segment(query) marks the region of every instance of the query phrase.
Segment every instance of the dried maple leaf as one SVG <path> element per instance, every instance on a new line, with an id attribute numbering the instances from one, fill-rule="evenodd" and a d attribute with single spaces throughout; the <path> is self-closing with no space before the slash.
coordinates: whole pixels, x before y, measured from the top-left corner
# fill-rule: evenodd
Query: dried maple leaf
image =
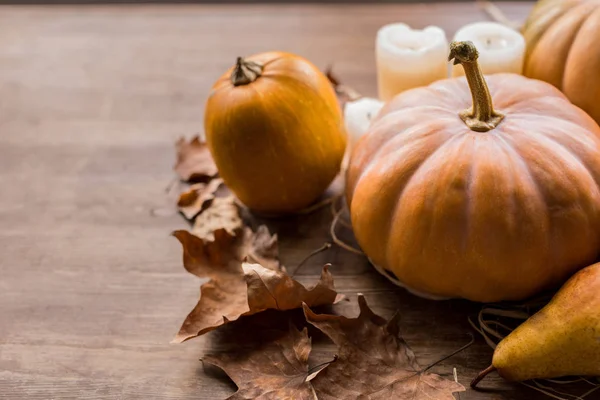
<path id="1" fill-rule="evenodd" d="M 363 296 L 359 295 L 360 316 L 353 319 L 342 316 L 314 314 L 307 305 L 303 306 L 307 321 L 326 334 L 338 347 L 338 360 L 326 368 L 311 382 L 319 399 L 323 400 L 344 399 L 369 399 L 454 400 L 453 392 L 464 391 L 464 387 L 457 382 L 448 380 L 420 368 L 413 352 L 399 335 L 399 317 L 397 313 L 389 322 L 370 311 Z"/>
<path id="2" fill-rule="evenodd" d="M 255 233 L 243 242 L 243 247 L 241 252 L 246 255 L 249 260 L 254 261 L 260 264 L 265 268 L 276 271 L 280 270 L 284 271 L 285 269 L 280 265 L 279 261 L 278 240 L 277 235 L 270 235 L 268 228 L 264 225 L 260 225 Z M 246 232 L 248 232 L 250 228 L 246 228 Z"/>
<path id="3" fill-rule="evenodd" d="M 243 227 L 243 221 L 239 213 L 239 209 L 233 196 L 227 197 L 215 198 L 210 205 L 210 206 L 197 216 L 192 229 L 192 233 L 202 239 L 210 241 L 215 241 L 215 231 L 224 230 L 231 236 L 235 236 L 237 231 Z"/>
<path id="4" fill-rule="evenodd" d="M 218 178 L 211 180 L 208 184 L 202 183 L 193 184 L 185 191 L 180 194 L 177 204 L 179 210 L 187 219 L 192 220 L 202 211 L 207 202 L 214 199 L 216 191 L 223 183 L 222 179 Z"/>
<path id="5" fill-rule="evenodd" d="M 325 73 L 326 76 L 332 85 L 336 93 L 340 105 L 343 111 L 346 103 L 360 99 L 362 95 L 354 89 L 341 83 L 339 79 L 333 74 L 332 67 L 328 67 Z"/>
<path id="6" fill-rule="evenodd" d="M 307 334 L 307 328 L 300 331 L 290 325 L 290 329 L 274 341 L 250 350 L 204 356 L 203 361 L 217 366 L 225 371 L 238 387 L 238 391 L 227 399 L 234 400 L 266 399 L 280 400 L 316 400 L 317 398 L 311 384 L 307 380 L 309 374 L 308 365 L 308 359 L 311 349 L 311 342 Z"/>
<path id="7" fill-rule="evenodd" d="M 241 266 L 243 261 L 248 257 L 259 260 L 267 268 L 275 270 L 281 269 L 278 259 L 277 235 L 271 235 L 266 226 L 260 225 L 256 232 L 247 227 L 243 228 L 236 236 L 232 236 L 223 229 L 218 230 L 214 232 L 215 240 L 209 241 L 201 238 L 185 230 L 179 230 L 172 233 L 181 242 L 183 251 L 183 263 L 186 270 L 192 274 L 202 278 L 207 277 L 220 277 L 224 273 L 231 273 L 237 276 L 244 275 Z"/>
<path id="8" fill-rule="evenodd" d="M 196 218 L 191 233 L 204 241 L 201 246 L 197 241 L 195 248 L 208 248 L 208 253 L 215 258 L 212 262 L 219 262 L 219 258 L 233 254 L 238 265 L 246 258 L 257 262 L 270 269 L 277 270 L 281 269 L 278 259 L 277 235 L 270 235 L 268 228 L 264 225 L 259 226 L 255 234 L 247 227 L 245 227 L 238 207 L 233 196 L 213 199 L 210 205 L 201 212 Z M 220 179 L 215 179 L 206 186 L 211 184 Z"/>
<path id="9" fill-rule="evenodd" d="M 203 182 L 208 181 L 213 177 L 217 175 L 218 171 L 206 143 L 200 141 L 199 136 L 195 136 L 191 141 L 187 142 L 184 138 L 180 138 L 176 143 L 177 161 L 174 167 L 175 172 L 179 175 L 182 180 L 193 182 Z"/>
<path id="10" fill-rule="evenodd" d="M 186 231 L 178 231 L 174 234 L 182 244 L 184 255 L 184 266 L 188 272 L 200 277 L 208 277 L 212 279 L 202 285 L 200 299 L 195 307 L 187 317 L 173 342 L 182 342 L 215 329 L 242 316 L 252 315 L 268 309 L 287 310 L 301 307 L 303 302 L 312 306 L 332 304 L 344 298 L 335 292 L 333 279 L 326 265 L 323 269 L 321 278 L 314 288 L 307 289 L 284 272 L 276 260 L 276 237 L 269 234 L 265 227 L 258 229 L 256 233 L 247 228 L 237 237 L 228 236 L 223 230 L 215 232 L 215 241 L 206 241 Z M 261 264 L 241 263 L 247 257 L 260 261 Z"/>
<path id="11" fill-rule="evenodd" d="M 248 289 L 248 301 L 250 310 L 264 310 L 269 309 L 288 310 L 302 307 L 302 302 L 316 306 L 321 305 L 334 304 L 343 299 L 343 295 L 338 295 L 333 286 L 333 278 L 328 269 L 329 265 L 324 265 L 319 282 L 311 290 L 307 289 L 284 272 L 269 270 L 258 264 L 243 263 L 243 267 Z"/>

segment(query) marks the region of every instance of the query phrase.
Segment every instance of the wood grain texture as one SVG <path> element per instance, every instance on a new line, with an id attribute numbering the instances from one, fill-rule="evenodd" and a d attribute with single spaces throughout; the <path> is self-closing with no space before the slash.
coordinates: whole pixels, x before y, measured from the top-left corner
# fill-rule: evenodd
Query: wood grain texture
<path id="1" fill-rule="evenodd" d="M 215 332 L 178 346 L 168 344 L 185 316 L 197 301 L 199 281 L 182 270 L 180 245 L 168 233 L 186 225 L 170 208 L 173 202 L 163 191 L 172 177 L 175 138 L 201 131 L 205 98 L 213 81 L 239 56 L 267 50 L 284 50 L 302 54 L 323 68 L 333 63 L 338 75 L 361 92 L 375 95 L 374 37 L 377 28 L 386 23 L 401 20 L 418 27 L 434 24 L 444 26 L 450 36 L 463 24 L 485 18 L 474 4 L 369 5 L 120 6 L 0 7 L 0 399 L 222 399 L 236 389 L 219 371 L 204 369 L 198 359 L 202 354 L 236 346 Z M 323 262 L 332 262 L 338 288 L 353 300 L 336 308 L 340 312 L 357 315 L 356 292 L 363 292 L 375 311 L 389 318 L 397 308 L 402 312 L 402 332 L 424 366 L 468 342 L 467 316 L 479 307 L 462 301 L 434 302 L 418 299 L 392 286 L 372 270 L 364 259 L 334 247 L 312 259 L 301 271 L 301 282 L 316 282 Z M 327 241 L 328 210 L 305 217 L 268 222 L 280 235 L 283 263 L 294 266 L 307 254 Z M 463 385 L 491 360 L 491 350 L 479 339 L 473 347 L 435 368 L 436 373 L 447 374 L 456 366 Z M 462 393 L 460 399 L 526 400 L 540 398 L 531 390 L 490 377 L 485 384 L 494 391 Z M 313 360 L 327 360 L 335 349 L 325 340 L 316 340 Z M 523 20 L 531 4 L 501 4 L 510 17 Z"/>

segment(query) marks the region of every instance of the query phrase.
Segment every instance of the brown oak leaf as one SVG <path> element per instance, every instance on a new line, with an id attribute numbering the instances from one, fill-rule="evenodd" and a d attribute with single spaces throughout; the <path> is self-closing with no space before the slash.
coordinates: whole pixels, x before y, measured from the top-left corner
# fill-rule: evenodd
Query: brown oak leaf
<path id="1" fill-rule="evenodd" d="M 177 162 L 174 167 L 175 172 L 179 175 L 182 180 L 193 182 L 205 182 L 216 176 L 218 172 L 217 168 L 211 155 L 206 143 L 200 140 L 199 136 L 196 135 L 190 142 L 181 137 L 176 143 Z"/>
<path id="2" fill-rule="evenodd" d="M 235 199 L 232 195 L 227 197 L 217 198 L 213 200 L 209 207 L 197 216 L 192 229 L 192 233 L 202 239 L 210 241 L 215 241 L 215 231 L 224 230 L 231 236 L 235 236 L 237 231 L 243 227 L 243 221 L 239 213 L 239 208 L 235 202 Z"/>
<path id="3" fill-rule="evenodd" d="M 173 234 L 182 243 L 184 266 L 188 272 L 200 277 L 207 277 L 211 279 L 202 285 L 200 291 L 200 299 L 195 307 L 187 317 L 173 342 L 181 342 L 206 333 L 240 317 L 255 314 L 268 309 L 287 310 L 301 307 L 303 302 L 312 306 L 332 304 L 344 298 L 335 292 L 333 279 L 326 265 L 323 269 L 321 278 L 314 288 L 309 290 L 286 274 L 277 261 L 277 247 L 276 236 L 271 236 L 266 227 L 262 226 L 254 233 L 247 227 L 238 236 L 230 236 L 223 230 L 215 231 L 215 241 L 204 240 L 186 231 L 177 231 Z M 245 258 L 259 262 L 260 264 L 242 263 Z"/>
<path id="4" fill-rule="evenodd" d="M 397 313 L 389 322 L 375 314 L 369 308 L 363 296 L 359 295 L 358 300 L 361 314 L 356 318 L 331 315 L 318 315 L 312 312 L 307 305 L 303 306 L 306 320 L 327 335 L 338 347 L 338 360 L 327 367 L 311 382 L 320 400 L 347 399 L 369 399 L 454 400 L 453 392 L 465 391 L 464 387 L 455 381 L 448 380 L 422 369 L 417 362 L 414 353 L 399 335 L 399 317 Z"/>
<path id="5" fill-rule="evenodd" d="M 219 188 L 223 183 L 222 179 L 216 178 L 207 183 L 199 183 L 191 185 L 188 189 L 180 194 L 177 204 L 179 210 L 187 219 L 192 220 L 202 211 L 207 203 L 215 198 L 215 194 Z"/>
<path id="6" fill-rule="evenodd" d="M 227 399 L 234 400 L 248 400 L 253 399 L 276 400 L 316 400 L 317 398 L 311 384 L 307 381 L 309 376 L 308 359 L 311 349 L 311 341 L 308 336 L 306 327 L 301 331 L 290 325 L 290 329 L 275 340 L 258 347 L 248 350 L 205 356 L 202 361 L 216 366 L 225 371 L 238 387 L 238 391 Z"/>

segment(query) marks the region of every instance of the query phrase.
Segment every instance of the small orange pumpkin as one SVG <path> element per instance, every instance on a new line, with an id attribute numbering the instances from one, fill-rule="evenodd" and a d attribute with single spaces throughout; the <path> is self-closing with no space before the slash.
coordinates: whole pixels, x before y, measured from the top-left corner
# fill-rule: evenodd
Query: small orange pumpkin
<path id="1" fill-rule="evenodd" d="M 311 204 L 321 195 L 339 172 L 346 145 L 342 114 L 333 88 L 328 79 L 310 62 L 293 54 L 278 52 L 269 52 L 238 60 L 237 65 L 221 77 L 214 85 L 207 102 L 205 114 L 205 130 L 207 143 L 223 180 L 244 204 L 253 210 L 269 213 L 284 213 L 298 210 Z"/>
<path id="2" fill-rule="evenodd" d="M 523 28 L 523 32 L 527 45 L 527 53 L 525 59 L 524 74 L 529 77 L 546 81 L 563 91 L 572 102 L 584 110 L 600 124 L 600 0 L 541 0 L 535 6 Z"/>
<path id="3" fill-rule="evenodd" d="M 570 103 L 561 92 L 549 84 L 514 74 L 488 75 L 489 90 L 477 62 L 477 51 L 471 42 L 456 42 L 451 45 L 451 58 L 463 65 L 467 77 L 444 80 L 400 94 L 384 107 L 366 135 L 359 140 L 351 156 L 347 179 L 347 196 L 353 228 L 358 242 L 373 263 L 392 273 L 405 285 L 415 291 L 443 297 L 460 297 L 476 301 L 519 300 L 559 284 L 580 268 L 593 263 L 600 249 L 600 127 L 584 112 Z"/>

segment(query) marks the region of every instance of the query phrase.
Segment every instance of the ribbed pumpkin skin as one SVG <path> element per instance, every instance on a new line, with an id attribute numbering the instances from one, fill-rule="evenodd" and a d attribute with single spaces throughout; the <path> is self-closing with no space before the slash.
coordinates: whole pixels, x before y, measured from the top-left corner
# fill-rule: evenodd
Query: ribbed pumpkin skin
<path id="1" fill-rule="evenodd" d="M 253 210 L 272 213 L 288 213 L 308 206 L 322 194 L 339 171 L 346 144 L 342 115 L 335 93 L 330 82 L 313 64 L 302 58 L 288 53 L 271 52 L 258 54 L 245 59 L 264 64 L 263 74 L 257 80 L 246 85 L 234 86 L 230 80 L 231 70 L 224 74 L 213 87 L 206 106 L 205 117 L 205 130 L 207 143 L 223 180 L 243 203 Z"/>
<path id="2" fill-rule="evenodd" d="M 579 269 L 593 262 L 600 248 L 600 128 L 588 115 L 570 103 L 557 89 L 546 83 L 511 74 L 486 76 L 495 109 L 505 114 L 504 120 L 490 132 L 472 132 L 459 117 L 458 112 L 472 106 L 471 95 L 465 78 L 443 80 L 426 87 L 404 92 L 387 104 L 367 134 L 359 140 L 352 154 L 347 175 L 347 196 L 354 232 L 361 247 L 374 263 L 392 272 L 406 285 L 418 291 L 445 297 L 458 297 L 481 302 L 524 299 L 542 290 L 557 285 Z"/>
<path id="3" fill-rule="evenodd" d="M 572 102 L 584 110 L 600 124 L 600 0 L 543 0 L 537 3 L 523 28 L 523 32 L 527 45 L 527 53 L 525 59 L 524 74 L 529 77 L 546 81 L 563 91 Z"/>

